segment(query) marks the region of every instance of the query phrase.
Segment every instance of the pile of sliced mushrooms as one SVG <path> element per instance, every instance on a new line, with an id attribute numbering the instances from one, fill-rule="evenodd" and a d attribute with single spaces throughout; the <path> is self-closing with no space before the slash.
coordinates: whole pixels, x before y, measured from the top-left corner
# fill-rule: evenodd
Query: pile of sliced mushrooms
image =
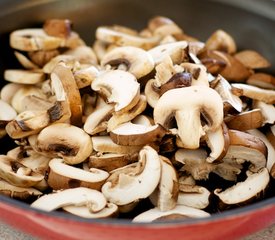
<path id="1" fill-rule="evenodd" d="M 30 203 L 31 207 L 49 211 L 62 211 L 85 218 L 96 218 L 119 217 L 135 212 L 132 222 L 149 222 L 167 219 L 179 219 L 208 217 L 213 213 L 240 206 L 262 199 L 275 177 L 275 107 L 275 77 L 265 71 L 270 67 L 269 61 L 259 53 L 253 50 L 238 51 L 233 37 L 223 30 L 217 30 L 204 42 L 186 34 L 175 22 L 165 17 L 158 16 L 149 20 L 146 28 L 141 31 L 122 26 L 101 26 L 96 29 L 93 46 L 88 46 L 72 28 L 72 23 L 66 19 L 51 19 L 46 21 L 42 28 L 16 30 L 10 34 L 10 45 L 22 69 L 7 69 L 4 73 L 4 79 L 8 82 L 0 91 L 0 136 L 13 139 L 17 146 L 0 157 L 0 193 Z"/>

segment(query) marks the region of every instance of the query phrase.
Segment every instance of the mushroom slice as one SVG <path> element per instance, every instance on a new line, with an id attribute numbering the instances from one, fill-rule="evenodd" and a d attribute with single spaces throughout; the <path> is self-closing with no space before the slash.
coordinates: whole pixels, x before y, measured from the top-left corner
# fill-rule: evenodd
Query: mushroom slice
<path id="1" fill-rule="evenodd" d="M 256 100 L 254 100 L 253 103 L 253 108 L 255 109 L 259 109 L 262 115 L 263 119 L 263 125 L 267 123 L 272 124 L 274 124 L 275 120 L 275 108 L 273 104 L 268 104 L 264 102 Z M 251 128 L 251 129 L 255 129 L 259 127 L 253 127 L 255 128 Z"/>
<path id="2" fill-rule="evenodd" d="M 175 154 L 175 160 L 185 165 L 180 169 L 180 171 L 184 171 L 192 175 L 192 177 L 196 180 L 204 180 L 208 179 L 209 173 L 213 171 L 215 169 L 215 165 L 210 163 L 206 161 L 207 157 L 207 153 L 206 150 L 202 149 L 194 149 L 196 150 L 190 149 L 178 149 Z"/>
<path id="3" fill-rule="evenodd" d="M 92 151 L 92 143 L 89 135 L 79 128 L 66 123 L 57 123 L 49 126 L 43 129 L 39 134 L 36 141 L 38 152 L 47 156 L 56 157 L 62 157 L 65 163 L 70 164 L 77 164 L 82 162 L 86 160 L 90 155 Z"/>
<path id="4" fill-rule="evenodd" d="M 84 131 L 91 135 L 104 131 L 107 129 L 107 123 L 110 118 L 113 111 L 113 106 L 110 104 L 105 103 L 105 102 L 102 98 L 98 98 L 96 107 L 94 110 L 87 118 L 84 125 Z"/>
<path id="5" fill-rule="evenodd" d="M 93 66 L 89 66 L 88 68 L 84 68 L 76 71 L 74 73 L 74 77 L 77 85 L 79 89 L 86 87 L 91 85 L 92 81 L 94 81 L 99 74 L 99 71 Z"/>
<path id="6" fill-rule="evenodd" d="M 46 20 L 43 26 L 43 29 L 48 35 L 63 38 L 68 38 L 71 33 L 72 23 L 70 20 L 66 19 L 49 19 L 47 20 Z"/>
<path id="7" fill-rule="evenodd" d="M 49 163 L 50 171 L 48 177 L 48 182 L 49 186 L 55 190 L 72 188 L 81 187 L 85 187 L 93 189 L 100 190 L 103 184 L 109 175 L 107 172 L 99 169 L 92 168 L 88 171 L 75 167 L 67 165 L 62 159 L 54 158 Z"/>
<path id="8" fill-rule="evenodd" d="M 81 187 L 77 187 L 79 188 L 68 189 L 49 194 L 44 195 L 32 203 L 31 207 L 40 209 L 49 212 L 67 206 L 75 205 L 76 206 L 84 206 L 88 207 L 91 212 L 98 212 L 104 209 L 107 203 L 105 198 L 103 194 L 97 190 Z"/>
<path id="9" fill-rule="evenodd" d="M 235 161 L 235 159 L 224 158 L 222 162 L 216 165 L 215 169 L 212 171 L 216 174 L 222 178 L 228 181 L 232 181 L 236 182 L 237 180 L 237 176 L 240 174 L 243 167 L 243 165 L 242 164 Z"/>
<path id="10" fill-rule="evenodd" d="M 11 33 L 10 36 L 10 46 L 18 50 L 25 51 L 50 50 L 58 48 L 62 44 L 63 40 L 62 38 L 55 37 L 47 35 L 43 30 L 44 29 L 39 29 L 33 28 L 35 29 L 25 29 L 17 30 Z"/>
<path id="11" fill-rule="evenodd" d="M 227 126 L 231 129 L 239 130 L 242 131 L 246 131 L 246 130 L 258 128 L 262 126 L 264 122 L 264 118 L 261 109 L 252 109 L 254 110 L 247 111 L 240 113 L 237 115 L 230 117 L 226 121 Z"/>
<path id="12" fill-rule="evenodd" d="M 275 125 L 271 125 L 266 134 L 266 137 L 270 143 L 273 147 L 275 150 Z"/>
<path id="13" fill-rule="evenodd" d="M 169 118 L 174 115 L 178 126 L 178 134 L 183 144 L 186 148 L 195 149 L 200 146 L 200 140 L 201 136 L 204 136 L 207 131 L 214 131 L 219 128 L 223 120 L 223 103 L 219 94 L 213 89 L 203 86 L 191 86 L 189 87 L 169 90 L 161 96 L 156 105 L 154 111 L 154 119 L 156 124 L 160 124 L 166 128 L 169 123 Z M 202 126 L 200 115 L 202 114 L 208 123 Z"/>
<path id="14" fill-rule="evenodd" d="M 155 46 L 159 43 L 161 37 L 157 36 L 146 38 L 130 34 L 128 33 L 130 32 L 124 32 L 120 31 L 114 27 L 102 26 L 104 27 L 98 27 L 96 31 L 96 39 L 107 43 L 119 45 L 117 46 L 132 46 L 141 48 L 147 50 Z"/>
<path id="15" fill-rule="evenodd" d="M 245 84 L 237 83 L 233 83 L 232 86 L 233 93 L 235 92 L 241 96 L 245 96 L 249 98 L 257 100 L 262 101 L 269 104 L 274 104 L 275 102 L 275 91 L 271 90 L 261 89 L 261 88 Z"/>
<path id="16" fill-rule="evenodd" d="M 104 66 L 110 65 L 112 68 L 119 69 L 124 66 L 127 72 L 128 71 L 132 74 L 138 79 L 148 74 L 153 70 L 154 66 L 154 62 L 152 56 L 146 51 L 140 48 L 130 46 L 126 46 L 124 47 L 118 47 L 106 53 L 101 61 L 101 65 Z"/>
<path id="17" fill-rule="evenodd" d="M 136 105 L 139 100 L 140 92 L 140 87 L 134 75 L 131 74 L 131 73 L 120 70 L 112 70 L 101 73 L 93 82 L 91 86 L 93 90 L 98 92 L 103 95 L 107 99 L 109 103 L 115 103 L 115 111 L 121 113 L 127 112 L 131 108 Z M 124 90 L 127 89 L 127 91 Z"/>
<path id="18" fill-rule="evenodd" d="M 23 86 L 22 84 L 12 83 L 8 83 L 2 87 L 0 94 L 0 99 L 4 101 L 9 104 L 11 104 L 12 99 L 16 92 Z"/>
<path id="19" fill-rule="evenodd" d="M 90 168 L 96 168 L 101 169 L 105 171 L 109 172 L 118 168 L 120 168 L 137 161 L 138 159 L 138 155 L 137 153 L 129 154 L 108 153 L 102 153 L 104 154 L 98 154 L 92 155 L 89 157 L 89 161 L 88 164 Z"/>
<path id="20" fill-rule="evenodd" d="M 226 52 L 230 54 L 232 54 L 236 52 L 236 48 L 237 50 L 236 44 L 232 36 L 231 36 L 226 32 L 223 30 L 220 29 L 216 31 L 206 40 L 205 47 L 209 50 L 218 50 Z"/>
<path id="21" fill-rule="evenodd" d="M 63 206 L 65 207 L 61 208 L 67 212 L 80 217 L 89 219 L 93 219 L 106 218 L 115 217 L 117 216 L 119 211 L 118 206 L 112 203 L 107 203 L 107 205 L 103 209 L 98 212 L 92 213 L 87 206 L 73 206 L 75 205 Z"/>
<path id="22" fill-rule="evenodd" d="M 62 55 L 58 55 L 50 59 L 43 67 L 43 72 L 47 74 L 51 74 L 55 68 L 55 67 L 61 63 L 63 63 L 71 69 L 77 69 L 80 67 L 80 63 L 78 62 L 74 56 L 61 54 Z"/>
<path id="23" fill-rule="evenodd" d="M 24 68 L 29 69 L 37 69 L 40 67 L 38 66 L 30 60 L 24 55 L 21 53 L 17 51 L 14 52 L 14 53 L 17 59 Z"/>
<path id="24" fill-rule="evenodd" d="M 160 157 L 161 165 L 161 174 L 160 181 L 157 188 L 155 190 L 149 197 L 152 203 L 156 206 L 162 211 L 168 211 L 176 207 L 179 191 L 178 183 L 178 179 L 176 171 L 169 159 L 163 156 L 158 156 Z"/>
<path id="25" fill-rule="evenodd" d="M 14 119 L 14 117 L 15 119 L 17 114 L 13 107 L 11 106 L 6 102 L 0 99 L 0 110 L 1 108 L 0 115 L 0 126 L 4 123 L 2 122 L 6 122 L 6 123 Z"/>
<path id="26" fill-rule="evenodd" d="M 41 174 L 37 172 L 33 171 L 29 168 L 15 160 L 9 157 L 4 155 L 0 155 L 0 178 L 4 179 L 4 180 L 13 185 L 19 187 L 27 187 L 25 188 L 31 187 L 35 185 L 44 179 L 44 175 Z"/>
<path id="27" fill-rule="evenodd" d="M 136 216 L 133 220 L 133 222 L 148 222 L 159 221 L 166 220 L 164 221 L 175 219 L 180 219 L 197 218 L 201 218 L 210 217 L 210 214 L 202 210 L 194 208 L 181 205 L 177 205 L 174 209 L 167 211 L 160 211 L 160 209 L 156 207 L 152 209 L 146 211 Z"/>
<path id="28" fill-rule="evenodd" d="M 244 50 L 235 54 L 234 57 L 239 60 L 242 64 L 248 68 L 255 69 L 262 68 L 266 68 L 271 66 L 269 65 L 271 65 L 269 61 L 257 52 L 252 50 Z"/>
<path id="29" fill-rule="evenodd" d="M 54 49 L 52 50 L 44 50 L 34 51 L 28 52 L 28 56 L 33 63 L 42 68 L 45 65 L 53 58 L 54 58 L 60 54 L 60 51 L 58 49 Z M 43 72 L 47 73 L 44 71 L 43 71 Z"/>
<path id="30" fill-rule="evenodd" d="M 124 146 L 116 144 L 115 144 L 109 136 L 92 136 L 91 139 L 93 147 L 94 150 L 98 152 L 107 153 L 127 154 L 130 154 L 138 152 L 142 147 L 143 146 Z"/>
<path id="31" fill-rule="evenodd" d="M 267 161 L 266 156 L 267 158 L 267 149 L 263 141 L 259 138 L 247 133 L 235 130 L 229 130 L 230 145 L 224 159 L 234 159 L 238 163 L 242 163 L 245 161 L 249 161 L 251 164 L 249 168 L 249 170 L 253 172 L 257 172 L 260 169 L 266 167 Z"/>
<path id="32" fill-rule="evenodd" d="M 247 84 L 262 88 L 268 89 L 272 89 L 275 90 L 275 77 L 269 74 L 265 73 L 254 73 L 248 78 L 246 82 Z"/>
<path id="33" fill-rule="evenodd" d="M 189 44 L 185 41 L 177 41 L 179 42 L 163 44 L 155 47 L 149 50 L 148 53 L 152 56 L 155 63 L 155 65 L 157 65 L 162 62 L 163 62 L 163 60 L 169 56 L 171 57 L 173 63 L 175 64 L 179 64 L 183 62 L 187 57 L 187 53 L 185 50 L 187 49 L 188 45 Z"/>
<path id="34" fill-rule="evenodd" d="M 262 192 L 266 189 L 269 183 L 270 179 L 268 170 L 265 168 L 261 168 L 258 172 L 254 173 L 247 171 L 247 177 L 245 181 L 241 182 L 239 182 L 235 185 L 223 191 L 220 189 L 216 189 L 214 192 L 215 195 L 218 196 L 221 202 L 220 206 L 225 204 L 226 205 L 235 205 L 235 204 L 239 206 L 243 204 L 245 204 L 251 201 L 256 198 L 256 199 L 260 197 Z"/>
<path id="35" fill-rule="evenodd" d="M 210 191 L 206 188 L 201 186 L 194 185 L 196 186 L 188 185 L 181 185 L 180 183 L 179 189 L 179 193 L 177 203 L 178 205 L 182 205 L 195 208 L 198 209 L 202 209 L 206 208 L 209 204 Z"/>
<path id="36" fill-rule="evenodd" d="M 4 79 L 11 82 L 22 84 L 36 84 L 42 82 L 44 79 L 45 81 L 45 74 L 42 72 L 38 70 L 23 70 L 12 69 L 8 70 L 5 70 L 4 75 Z"/>
<path id="37" fill-rule="evenodd" d="M 13 198 L 23 200 L 28 200 L 34 197 L 34 198 L 39 196 L 43 194 L 43 193 L 38 190 L 34 188 L 28 187 L 30 188 L 23 187 L 19 187 L 12 185 L 5 181 L 1 179 L 0 180 L 0 193 L 10 197 Z"/>
<path id="38" fill-rule="evenodd" d="M 82 106 L 80 93 L 76 84 L 73 74 L 70 69 L 66 66 L 62 64 L 58 64 L 54 69 L 52 73 L 51 74 L 51 81 L 57 81 L 61 82 L 64 89 L 69 102 L 71 113 L 71 117 L 70 119 L 72 124 L 77 126 L 81 126 L 82 124 Z"/>
<path id="39" fill-rule="evenodd" d="M 75 48 L 67 50 L 62 54 L 67 55 L 73 56 L 78 62 L 82 64 L 97 65 L 97 57 L 92 48 L 84 45 L 85 46 L 79 46 Z"/>
<path id="40" fill-rule="evenodd" d="M 130 167 L 128 168 L 126 166 L 123 172 L 120 172 L 118 168 L 109 178 L 102 188 L 102 192 L 109 201 L 118 205 L 125 205 L 133 202 L 147 197 L 154 191 L 158 184 L 160 180 L 161 170 L 161 165 L 158 154 L 154 149 L 146 145 L 139 153 L 139 161 L 135 168 L 135 170 Z M 125 171 L 128 170 L 128 172 Z"/>
<path id="41" fill-rule="evenodd" d="M 22 99 L 22 108 L 26 111 L 41 111 L 49 109 L 58 103 L 53 103 L 53 102 L 47 99 L 42 98 L 34 95 L 28 95 Z"/>
<path id="42" fill-rule="evenodd" d="M 160 89 L 156 86 L 156 82 L 155 79 L 151 79 L 146 83 L 144 93 L 146 97 L 148 104 L 153 108 L 155 107 L 160 97 Z"/>
<path id="43" fill-rule="evenodd" d="M 151 142 L 153 142 L 161 140 L 164 135 L 165 135 L 167 131 L 160 125 L 147 126 L 140 124 L 134 124 L 130 122 L 127 122 L 122 124 L 110 132 L 110 136 L 113 142 L 120 145 L 132 146 L 141 145 L 145 145 Z"/>

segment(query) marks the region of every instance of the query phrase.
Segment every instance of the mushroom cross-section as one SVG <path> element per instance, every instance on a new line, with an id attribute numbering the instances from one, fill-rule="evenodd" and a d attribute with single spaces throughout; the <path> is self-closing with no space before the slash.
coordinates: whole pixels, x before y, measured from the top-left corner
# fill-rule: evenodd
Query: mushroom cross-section
<path id="1" fill-rule="evenodd" d="M 154 119 L 156 124 L 158 123 L 167 128 L 172 117 L 175 116 L 178 128 L 178 134 L 185 148 L 195 149 L 200 146 L 200 139 L 208 130 L 215 131 L 222 124 L 223 118 L 223 103 L 219 94 L 214 90 L 208 87 L 200 86 L 191 86 L 189 87 L 169 90 L 161 96 L 156 105 L 154 111 Z M 201 119 L 201 115 L 205 118 L 206 124 L 202 126 Z"/>

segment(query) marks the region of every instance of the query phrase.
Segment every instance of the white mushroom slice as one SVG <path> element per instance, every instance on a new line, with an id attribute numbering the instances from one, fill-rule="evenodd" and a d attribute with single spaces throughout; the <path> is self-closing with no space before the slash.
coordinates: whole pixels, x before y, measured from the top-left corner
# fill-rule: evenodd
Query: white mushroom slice
<path id="1" fill-rule="evenodd" d="M 206 161 L 207 157 L 207 153 L 206 150 L 202 149 L 194 149 L 196 150 L 190 149 L 178 149 L 175 154 L 175 160 L 185 165 L 181 168 L 181 171 L 184 171 L 192 175 L 192 177 L 196 180 L 203 180 L 208 179 L 209 173 L 213 171 L 215 169 L 215 165 L 210 163 Z"/>
<path id="2" fill-rule="evenodd" d="M 99 71 L 94 66 L 90 66 L 90 67 L 78 70 L 74 72 L 74 75 L 76 83 L 79 89 L 86 87 L 91 85 L 92 81 L 94 81 L 99 74 Z"/>
<path id="3" fill-rule="evenodd" d="M 248 133 L 254 135 L 256 137 L 261 139 L 265 145 L 267 149 L 267 157 L 266 168 L 270 171 L 272 167 L 275 163 L 275 150 L 271 143 L 270 142 L 267 138 L 263 133 L 256 129 L 252 129 L 247 131 Z"/>
<path id="4" fill-rule="evenodd" d="M 52 73 L 51 74 L 51 81 L 57 81 L 61 82 L 69 102 L 71 113 L 71 117 L 70 119 L 72 124 L 77 126 L 81 126 L 82 124 L 82 106 L 80 93 L 75 80 L 72 72 L 68 66 L 62 64 L 58 64 L 54 69 Z"/>
<path id="5" fill-rule="evenodd" d="M 109 136 L 92 136 L 91 139 L 93 147 L 94 150 L 98 152 L 107 153 L 129 154 L 135 153 L 139 151 L 142 147 L 143 146 L 124 146 L 116 144 L 115 144 Z"/>
<path id="6" fill-rule="evenodd" d="M 130 122 L 128 122 L 120 125 L 116 128 L 110 132 L 110 136 L 114 143 L 121 145 L 132 146 L 141 145 L 145 145 L 151 142 L 153 142 L 161 140 L 164 135 L 165 135 L 167 131 L 160 125 L 147 126 L 139 124 L 134 124 Z"/>
<path id="7" fill-rule="evenodd" d="M 154 149 L 146 145 L 139 153 L 139 161 L 135 169 L 131 169 L 131 165 L 129 168 L 125 167 L 124 172 L 119 172 L 119 170 L 115 170 L 118 172 L 114 172 L 103 186 L 102 188 L 102 192 L 109 201 L 118 205 L 125 205 L 133 202 L 147 197 L 154 191 L 158 184 L 160 179 L 161 170 L 161 166 L 158 154 Z M 128 170 L 128 172 L 125 171 Z"/>
<path id="8" fill-rule="evenodd" d="M 22 84 L 36 84 L 42 82 L 44 79 L 45 81 L 45 75 L 43 72 L 36 70 L 22 70 L 13 69 L 9 70 L 5 70 L 4 75 L 4 79 L 11 82 Z"/>
<path id="9" fill-rule="evenodd" d="M 184 70 L 192 74 L 192 86 L 204 86 L 208 87 L 209 86 L 208 75 L 207 70 L 205 66 L 201 64 L 197 64 L 186 62 L 185 62 L 180 65 L 180 66 L 184 68 Z"/>
<path id="10" fill-rule="evenodd" d="M 98 27 L 96 31 L 96 39 L 105 42 L 109 43 L 113 43 L 119 46 L 133 46 L 142 48 L 146 50 L 147 50 L 157 45 L 160 40 L 159 36 L 152 37 L 148 38 L 144 38 L 139 36 L 135 36 L 128 33 L 122 32 L 115 29 L 111 27 Z"/>
<path id="11" fill-rule="evenodd" d="M 89 135 L 79 128 L 65 123 L 57 123 L 49 126 L 43 129 L 39 134 L 36 141 L 38 151 L 42 154 L 46 154 L 47 156 L 56 157 L 62 157 L 67 164 L 76 164 L 80 163 L 84 161 L 88 158 L 92 151 L 92 143 Z"/>
<path id="12" fill-rule="evenodd" d="M 27 187 L 25 188 L 31 187 L 35 185 L 44 179 L 44 175 L 41 174 L 37 172 L 32 171 L 31 169 L 27 167 L 13 159 L 4 155 L 0 155 L 0 178 L 4 179 L 4 180 L 13 185 L 19 187 Z"/>
<path id="13" fill-rule="evenodd" d="M 146 97 L 148 104 L 153 108 L 155 107 L 160 97 L 160 91 L 156 85 L 154 84 L 156 83 L 155 79 L 151 79 L 146 83 L 144 93 Z"/>
<path id="14" fill-rule="evenodd" d="M 174 64 L 178 64 L 182 62 L 186 58 L 186 54 L 185 50 L 188 46 L 188 43 L 185 41 L 179 41 L 179 42 L 163 44 L 155 47 L 149 50 L 148 53 L 152 56 L 155 63 L 155 65 L 157 65 L 163 61 L 167 56 L 170 56 Z"/>
<path id="15" fill-rule="evenodd" d="M 71 49 L 68 50 L 63 53 L 65 55 L 69 55 L 75 57 L 75 59 L 81 63 L 82 64 L 89 64 L 96 65 L 97 63 L 97 59 L 96 55 L 91 47 L 87 46 L 78 46 L 78 47 Z"/>
<path id="16" fill-rule="evenodd" d="M 10 46 L 18 50 L 25 51 L 26 51 L 49 50 L 58 48 L 62 43 L 63 39 L 60 38 L 47 35 L 43 30 L 44 29 L 37 29 L 33 28 L 35 29 L 27 29 L 17 30 L 11 33 L 10 36 Z"/>
<path id="17" fill-rule="evenodd" d="M 219 94 L 213 89 L 203 86 L 192 86 L 190 87 L 172 89 L 163 94 L 158 101 L 154 110 L 154 119 L 156 124 L 158 123 L 167 128 L 169 123 L 168 119 L 174 115 L 178 126 L 178 134 L 183 144 L 186 148 L 195 149 L 200 146 L 200 140 L 201 136 L 204 136 L 207 131 L 214 131 L 219 128 L 223 120 L 223 103 Z M 200 115 L 202 114 L 207 122 L 203 127 L 202 125 Z"/>
<path id="18" fill-rule="evenodd" d="M 92 168 L 87 171 L 76 167 L 70 166 L 64 163 L 63 159 L 54 158 L 49 163 L 50 171 L 48 177 L 48 182 L 49 186 L 55 190 L 72 188 L 79 187 L 85 187 L 93 189 L 100 190 L 102 185 L 109 176 L 108 172 L 98 169 Z"/>
<path id="19" fill-rule="evenodd" d="M 228 181 L 232 181 L 237 182 L 237 176 L 240 174 L 243 167 L 242 163 L 239 163 L 234 160 L 235 159 L 224 158 L 222 163 L 217 164 L 213 172 L 222 178 Z"/>
<path id="20" fill-rule="evenodd" d="M 1 179 L 0 180 L 0 193 L 10 197 L 13 198 L 23 200 L 27 200 L 33 197 L 36 197 L 42 195 L 43 193 L 38 190 L 34 188 L 17 187 L 17 186 L 12 185 L 5 181 Z"/>
<path id="21" fill-rule="evenodd" d="M 66 55 L 62 54 L 63 55 L 58 55 L 54 57 L 43 66 L 43 72 L 47 74 L 51 74 L 56 66 L 61 63 L 61 62 L 66 64 L 67 67 L 68 65 L 71 69 L 75 69 L 79 68 L 80 63 L 77 61 L 75 57 L 70 55 Z"/>
<path id="22" fill-rule="evenodd" d="M 216 189 L 214 192 L 224 204 L 230 205 L 237 204 L 239 205 L 255 198 L 259 197 L 261 193 L 262 192 L 267 188 L 270 179 L 268 169 L 264 168 L 255 173 L 247 172 L 247 178 L 244 182 L 239 182 L 235 185 L 223 191 L 220 189 Z"/>
<path id="23" fill-rule="evenodd" d="M 9 83 L 5 85 L 4 85 L 2 89 L 1 90 L 0 95 L 0 99 L 8 103 L 9 104 L 11 104 L 12 99 L 17 91 L 24 85 L 21 84 L 13 83 Z"/>
<path id="24" fill-rule="evenodd" d="M 13 107 L 11 106 L 6 102 L 0 99 L 0 110 L 1 108 L 0 115 L 0 125 L 2 121 L 3 121 L 7 122 L 13 120 L 16 116 L 17 114 Z"/>
<path id="25" fill-rule="evenodd" d="M 108 103 L 115 103 L 115 108 L 114 106 L 116 112 L 122 113 L 127 111 L 137 104 L 139 100 L 140 92 L 140 87 L 134 75 L 131 74 L 131 73 L 120 70 L 114 70 L 112 71 L 106 71 L 101 74 L 93 81 L 91 86 L 93 90 L 98 92 L 108 99 Z M 127 91 L 124 90 L 127 89 Z"/>
<path id="26" fill-rule="evenodd" d="M 78 188 L 68 189 L 54 193 L 48 194 L 49 195 L 44 195 L 37 200 L 32 203 L 31 207 L 39 209 L 46 211 L 51 211 L 56 210 L 63 207 L 72 205 L 79 206 L 84 206 L 88 207 L 91 212 L 97 212 L 101 211 L 105 207 L 107 203 L 105 198 L 103 194 L 97 190 L 81 187 Z"/>
<path id="27" fill-rule="evenodd" d="M 24 110 L 25 111 L 41 111 L 49 109 L 55 105 L 56 103 L 53 102 L 47 99 L 41 98 L 37 96 L 33 95 L 27 95 L 29 96 L 25 96 L 22 100 L 22 107 Z"/>
<path id="28" fill-rule="evenodd" d="M 272 90 L 262 89 L 261 88 L 245 84 L 238 83 L 234 83 L 233 85 L 232 83 L 233 91 L 234 92 L 235 92 L 242 96 L 245 96 L 249 98 L 257 100 L 262 101 L 268 104 L 275 104 L 275 91 Z"/>
<path id="29" fill-rule="evenodd" d="M 118 70 L 122 64 L 126 69 L 128 71 L 131 73 L 138 79 L 148 74 L 153 70 L 154 66 L 154 62 L 152 56 L 146 51 L 140 48 L 130 46 L 127 46 L 123 47 L 118 47 L 106 53 L 101 61 L 101 66 L 106 66 L 110 65 L 113 68 L 117 68 Z"/>
<path id="30" fill-rule="evenodd" d="M 158 156 L 160 157 L 161 165 L 161 174 L 160 181 L 157 188 L 155 190 L 149 197 L 152 203 L 162 211 L 168 211 L 176 207 L 179 191 L 178 183 L 178 179 L 176 171 L 169 159 L 163 156 Z"/>
<path id="31" fill-rule="evenodd" d="M 141 124 L 145 126 L 150 126 L 154 125 L 154 120 L 150 117 L 146 115 L 140 114 L 142 115 L 139 115 L 132 120 L 132 123 L 135 124 Z"/>
<path id="32" fill-rule="evenodd" d="M 175 208 L 169 211 L 160 211 L 157 207 L 149 210 L 140 214 L 133 219 L 133 222 L 149 222 L 173 219 L 178 219 L 199 218 L 203 218 L 210 217 L 210 214 L 202 210 L 185 206 L 181 205 L 177 205 Z"/>
<path id="33" fill-rule="evenodd" d="M 202 209 L 206 208 L 209 204 L 210 191 L 207 188 L 199 186 L 192 186 L 188 185 L 182 186 L 180 184 L 180 190 L 179 192 L 177 204 L 195 208 L 198 209 Z"/>
<path id="34" fill-rule="evenodd" d="M 265 123 L 274 124 L 275 120 L 275 108 L 273 104 L 268 104 L 264 102 L 256 100 L 254 100 L 253 103 L 253 108 L 256 109 L 260 109 L 262 115 L 264 119 L 263 121 L 264 125 Z"/>
<path id="35" fill-rule="evenodd" d="M 38 66 L 30 60 L 24 55 L 21 53 L 17 51 L 14 52 L 14 53 L 17 59 L 24 68 L 29 69 L 37 69 L 40 67 Z"/>
<path id="36" fill-rule="evenodd" d="M 83 218 L 92 219 L 107 218 L 114 217 L 118 215 L 118 206 L 112 203 L 107 203 L 107 205 L 101 211 L 94 213 L 90 211 L 88 207 L 84 206 L 77 206 L 71 205 L 63 207 L 62 209 L 69 213 L 70 213 Z"/>
<path id="37" fill-rule="evenodd" d="M 83 127 L 84 131 L 91 135 L 104 131 L 107 129 L 107 123 L 110 117 L 111 117 L 111 113 L 113 112 L 113 106 L 110 104 L 105 103 L 105 102 L 102 98 L 98 98 L 97 103 L 97 104 L 94 110 L 87 118 Z"/>

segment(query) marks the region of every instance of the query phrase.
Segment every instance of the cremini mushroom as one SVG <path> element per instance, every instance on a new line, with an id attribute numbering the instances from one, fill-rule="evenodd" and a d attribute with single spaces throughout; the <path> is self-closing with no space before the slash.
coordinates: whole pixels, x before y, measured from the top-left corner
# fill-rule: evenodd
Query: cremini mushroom
<path id="1" fill-rule="evenodd" d="M 43 29 L 48 35 L 62 38 L 66 38 L 71 34 L 72 22 L 68 19 L 50 19 L 46 20 L 43 26 Z"/>

